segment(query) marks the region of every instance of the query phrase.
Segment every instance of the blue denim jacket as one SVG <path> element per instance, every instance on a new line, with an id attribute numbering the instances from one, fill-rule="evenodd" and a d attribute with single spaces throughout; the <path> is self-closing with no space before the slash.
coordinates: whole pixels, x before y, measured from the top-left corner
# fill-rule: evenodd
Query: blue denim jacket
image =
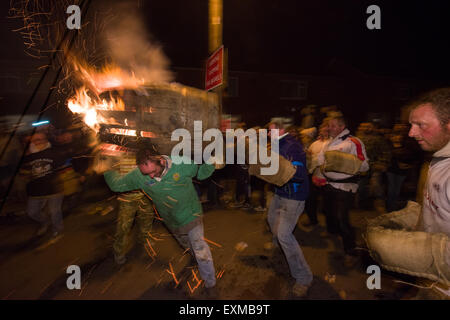
<path id="1" fill-rule="evenodd" d="M 309 190 L 309 184 L 306 163 L 306 154 L 301 143 L 289 134 L 279 140 L 279 154 L 291 162 L 295 166 L 298 168 L 293 178 L 286 184 L 280 187 L 275 187 L 275 193 L 281 197 L 282 197 L 294 200 L 303 201 L 307 198 Z"/>

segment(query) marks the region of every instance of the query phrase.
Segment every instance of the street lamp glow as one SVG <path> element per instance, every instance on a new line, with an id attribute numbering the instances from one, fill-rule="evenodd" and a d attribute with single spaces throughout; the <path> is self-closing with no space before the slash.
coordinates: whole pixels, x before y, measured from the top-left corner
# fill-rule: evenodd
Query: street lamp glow
<path id="1" fill-rule="evenodd" d="M 43 121 L 31 123 L 33 124 L 31 125 L 35 127 L 40 126 L 45 124 L 49 124 L 49 121 L 47 120 Z"/>

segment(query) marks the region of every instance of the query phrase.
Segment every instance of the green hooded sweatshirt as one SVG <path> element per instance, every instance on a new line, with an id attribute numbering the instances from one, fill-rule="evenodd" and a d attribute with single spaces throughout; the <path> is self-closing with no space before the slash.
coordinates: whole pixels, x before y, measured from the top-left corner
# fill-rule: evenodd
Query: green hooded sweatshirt
<path id="1" fill-rule="evenodd" d="M 158 213 L 168 227 L 173 230 L 186 225 L 202 215 L 202 207 L 192 181 L 193 176 L 202 181 L 212 175 L 215 169 L 214 165 L 205 164 L 197 165 L 188 159 L 189 163 L 175 164 L 172 160 L 172 163 L 166 174 L 158 181 L 147 175 L 143 175 L 138 167 L 122 177 L 117 171 L 108 171 L 104 173 L 105 180 L 113 192 L 123 192 L 140 189 L 150 197 L 154 204 Z"/>

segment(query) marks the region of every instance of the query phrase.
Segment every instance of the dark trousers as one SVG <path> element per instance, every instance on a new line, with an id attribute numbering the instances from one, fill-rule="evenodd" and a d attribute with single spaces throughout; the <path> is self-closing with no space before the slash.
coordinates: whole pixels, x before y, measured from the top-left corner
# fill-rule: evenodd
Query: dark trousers
<path id="1" fill-rule="evenodd" d="M 387 192 L 386 211 L 389 212 L 395 211 L 400 209 L 398 205 L 398 199 L 401 193 L 402 188 L 406 175 L 400 175 L 395 173 L 389 172 L 387 172 L 388 184 Z"/>
<path id="2" fill-rule="evenodd" d="M 266 201 L 265 190 L 266 182 L 254 176 L 251 176 L 251 186 L 252 190 L 259 191 L 260 193 L 259 203 L 262 208 L 266 208 Z"/>
<path id="3" fill-rule="evenodd" d="M 338 234 L 342 237 L 345 254 L 353 254 L 355 246 L 355 232 L 349 221 L 349 212 L 354 200 L 354 195 L 352 192 L 348 192 L 333 188 L 330 184 L 324 187 L 324 212 L 326 216 L 327 230 L 329 233 Z"/>
<path id="4" fill-rule="evenodd" d="M 250 177 L 248 172 L 248 168 L 245 167 L 241 165 L 236 165 L 235 169 L 236 169 L 235 173 L 236 177 L 236 191 L 235 196 L 236 202 L 240 202 L 241 198 L 244 197 L 244 202 L 246 203 L 250 203 Z"/>
<path id="5" fill-rule="evenodd" d="M 313 224 L 318 224 L 317 215 L 318 200 L 321 190 L 322 189 L 318 187 L 312 183 L 312 175 L 309 175 L 309 183 L 310 181 L 309 188 L 309 193 L 305 206 L 305 210 L 310 222 Z"/>

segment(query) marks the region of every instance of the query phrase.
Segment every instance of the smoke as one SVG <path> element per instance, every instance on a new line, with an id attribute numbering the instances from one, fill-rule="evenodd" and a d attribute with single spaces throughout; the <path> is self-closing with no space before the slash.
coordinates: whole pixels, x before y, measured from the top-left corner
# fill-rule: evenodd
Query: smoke
<path id="1" fill-rule="evenodd" d="M 144 79 L 146 83 L 166 83 L 172 81 L 174 77 L 172 72 L 169 70 L 170 62 L 164 53 L 160 44 L 147 32 L 142 15 L 138 10 L 139 9 L 136 3 L 115 3 L 110 11 L 114 12 L 114 17 L 105 25 L 104 34 L 98 36 L 102 37 L 107 54 L 113 64 L 132 74 L 137 78 Z"/>

